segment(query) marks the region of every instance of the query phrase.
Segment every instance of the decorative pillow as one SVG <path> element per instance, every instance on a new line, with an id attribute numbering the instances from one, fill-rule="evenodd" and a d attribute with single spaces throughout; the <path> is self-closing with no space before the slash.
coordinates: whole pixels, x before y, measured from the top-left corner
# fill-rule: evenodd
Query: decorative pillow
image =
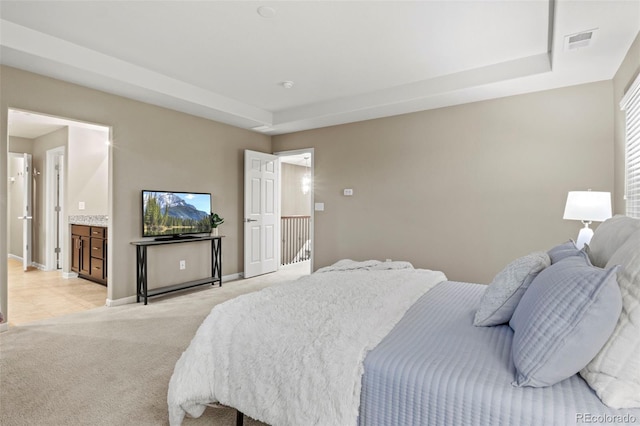
<path id="1" fill-rule="evenodd" d="M 575 374 L 588 364 L 603 346 L 613 331 L 621 311 L 622 304 L 620 291 L 616 279 L 616 267 L 605 270 L 591 265 L 585 252 L 580 252 L 579 256 L 566 257 L 542 271 L 533 281 L 519 303 L 509 324 L 515 330 L 512 345 L 512 356 L 516 369 L 516 379 L 513 385 L 539 387 L 550 386 Z"/>
<path id="2" fill-rule="evenodd" d="M 605 404 L 613 408 L 640 408 L 640 231 L 636 231 L 611 257 L 607 266 L 618 264 L 624 265 L 618 273 L 618 282 L 622 296 L 623 309 L 613 333 L 597 356 L 580 372 L 582 376 Z"/>
<path id="3" fill-rule="evenodd" d="M 592 238 L 588 246 L 588 251 L 590 259 L 593 265 L 603 268 L 608 262 L 611 257 L 625 242 L 632 234 L 640 229 L 640 220 L 621 215 L 616 215 L 600 224 L 595 230 Z"/>
<path id="4" fill-rule="evenodd" d="M 570 240 L 552 248 L 547 252 L 548 254 L 552 265 L 553 264 L 569 256 L 575 256 L 579 255 L 580 251 L 576 246 L 574 240 Z"/>
<path id="5" fill-rule="evenodd" d="M 496 275 L 491 284 L 486 288 L 475 316 L 474 321 L 474 326 L 492 326 L 507 323 L 510 319 L 516 307 L 529 285 L 539 272 L 550 265 L 550 260 L 548 254 L 544 252 L 535 252 L 517 259 L 512 262 Z"/>

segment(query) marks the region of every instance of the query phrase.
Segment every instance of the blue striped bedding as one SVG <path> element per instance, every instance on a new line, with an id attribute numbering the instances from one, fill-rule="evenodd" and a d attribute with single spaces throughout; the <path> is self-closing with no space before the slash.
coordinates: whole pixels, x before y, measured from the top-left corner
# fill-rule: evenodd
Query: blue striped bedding
<path id="1" fill-rule="evenodd" d="M 512 330 L 507 325 L 492 327 L 473 327 L 473 317 L 486 287 L 482 285 L 447 281 L 440 284 L 421 297 L 409 310 L 397 325 L 365 359 L 359 419 L 360 426 L 407 425 L 542 425 L 609 424 L 640 424 L 640 409 L 616 410 L 606 407 L 581 377 L 576 375 L 553 386 L 544 388 L 518 387 L 512 386 L 515 370 L 511 357 Z"/>

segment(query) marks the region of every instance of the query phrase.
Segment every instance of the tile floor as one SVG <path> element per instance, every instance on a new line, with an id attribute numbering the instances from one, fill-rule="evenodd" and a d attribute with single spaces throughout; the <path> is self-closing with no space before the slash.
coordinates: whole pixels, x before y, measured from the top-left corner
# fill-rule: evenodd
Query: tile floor
<path id="1" fill-rule="evenodd" d="M 64 279 L 60 271 L 43 271 L 36 269 L 30 269 L 25 273 L 22 268 L 22 263 L 14 259 L 8 259 L 8 315 L 9 325 L 21 325 L 37 320 L 59 316 L 103 306 L 106 302 L 107 296 L 107 287 L 81 278 Z"/>
<path id="2" fill-rule="evenodd" d="M 14 259 L 8 259 L 8 313 L 9 325 L 22 325 L 41 319 L 50 318 L 103 306 L 106 302 L 107 296 L 107 287 L 81 278 L 64 279 L 60 271 L 42 271 L 34 268 L 24 272 L 22 268 L 22 263 Z M 310 273 L 309 261 L 283 267 L 276 273 L 263 276 L 264 279 L 270 279 L 279 281 L 291 279 Z"/>

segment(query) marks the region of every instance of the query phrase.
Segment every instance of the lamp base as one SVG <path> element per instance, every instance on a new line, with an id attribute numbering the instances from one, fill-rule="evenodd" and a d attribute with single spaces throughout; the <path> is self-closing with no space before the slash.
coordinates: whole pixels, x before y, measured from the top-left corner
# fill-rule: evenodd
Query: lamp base
<path id="1" fill-rule="evenodd" d="M 585 223 L 585 225 L 580 231 L 578 235 L 578 237 L 575 243 L 575 244 L 578 249 L 583 249 L 584 245 L 589 243 L 594 233 L 594 231 L 588 227 L 589 223 Z"/>

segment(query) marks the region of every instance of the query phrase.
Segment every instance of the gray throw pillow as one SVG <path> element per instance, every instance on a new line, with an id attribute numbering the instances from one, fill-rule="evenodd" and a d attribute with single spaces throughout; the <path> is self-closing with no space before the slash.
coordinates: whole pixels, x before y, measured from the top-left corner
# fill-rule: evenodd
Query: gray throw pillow
<path id="1" fill-rule="evenodd" d="M 562 244 L 556 246 L 552 248 L 547 252 L 550 258 L 552 264 L 553 264 L 569 256 L 575 256 L 579 255 L 580 251 L 572 240 L 570 240 Z"/>
<path id="2" fill-rule="evenodd" d="M 474 326 L 491 326 L 503 324 L 508 322 L 529 285 L 538 274 L 542 270 L 550 265 L 550 259 L 546 252 L 535 252 L 526 256 L 520 257 L 509 264 L 501 271 L 495 277 L 484 293 L 474 319 Z"/>
<path id="3" fill-rule="evenodd" d="M 512 345 L 512 356 L 516 371 L 516 379 L 513 385 L 539 387 L 550 386 L 575 374 L 588 364 L 601 349 L 613 331 L 621 312 L 622 304 L 621 294 L 616 279 L 617 266 L 605 270 L 592 266 L 585 252 L 580 252 L 579 256 L 566 257 L 542 271 L 533 281 L 519 303 L 510 321 L 514 334 Z"/>

